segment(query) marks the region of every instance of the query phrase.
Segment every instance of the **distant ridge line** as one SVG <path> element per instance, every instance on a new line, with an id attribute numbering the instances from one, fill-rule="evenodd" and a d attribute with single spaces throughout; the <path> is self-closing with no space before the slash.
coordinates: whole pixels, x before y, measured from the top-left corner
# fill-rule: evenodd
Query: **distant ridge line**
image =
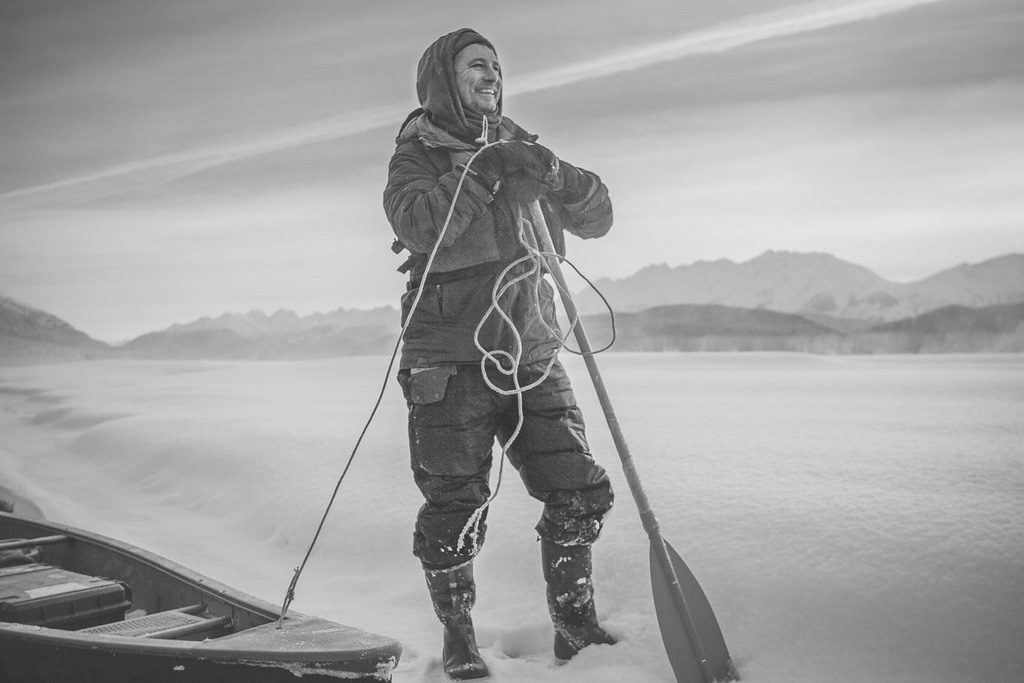
<path id="1" fill-rule="evenodd" d="M 675 266 L 649 266 L 626 278 L 597 280 L 595 284 L 616 311 L 627 312 L 668 304 L 717 304 L 742 308 L 771 310 L 873 323 L 887 322 L 910 317 L 950 305 L 959 305 L 976 308 L 1024 301 L 1024 254 L 1008 254 L 976 264 L 961 264 L 912 283 L 898 283 L 887 281 L 865 267 L 844 261 L 829 254 L 768 251 L 750 260 L 738 263 L 725 259 Z M 602 311 L 605 305 L 594 292 L 588 289 L 576 294 L 577 307 L 585 314 Z"/>
<path id="2" fill-rule="evenodd" d="M 827 254 L 769 251 L 747 262 L 703 261 L 687 266 L 650 266 L 625 279 L 596 282 L 615 308 L 618 338 L 614 351 L 774 350 L 825 353 L 1024 352 L 1024 255 L 1010 254 L 975 264 L 961 264 L 914 283 L 902 284 L 887 282 L 869 270 Z M 148 333 L 116 347 L 96 340 L 52 315 L 0 295 L 0 364 L 101 358 L 291 360 L 381 354 L 394 346 L 399 328 L 399 312 L 390 305 L 366 310 L 344 308 L 301 316 L 285 308 L 268 315 L 260 310 L 207 317 Z M 602 304 L 594 306 L 589 291 L 576 296 L 595 342 L 611 328 Z"/>

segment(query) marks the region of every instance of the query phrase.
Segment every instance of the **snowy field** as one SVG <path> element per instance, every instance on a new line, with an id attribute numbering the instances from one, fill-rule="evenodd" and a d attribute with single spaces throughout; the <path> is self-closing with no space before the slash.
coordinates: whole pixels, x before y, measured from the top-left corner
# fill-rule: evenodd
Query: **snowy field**
<path id="1" fill-rule="evenodd" d="M 599 362 L 663 532 L 689 565 L 709 597 L 745 683 L 1013 682 L 1024 677 L 1024 356 L 822 357 L 776 354 L 606 355 Z M 36 502 L 48 518 L 98 531 L 142 546 L 279 605 L 383 378 L 385 358 L 296 363 L 100 362 L 0 369 L 0 483 Z M 595 553 L 598 611 L 621 644 L 589 649 L 565 666 L 554 666 L 534 525 L 540 512 L 510 469 L 492 509 L 488 542 L 478 563 L 477 633 L 496 682 L 583 683 L 674 682 L 662 646 L 650 594 L 647 542 L 582 363 L 565 359 L 589 424 L 592 448 L 614 477 L 618 503 Z M 411 524 L 420 501 L 407 466 L 404 403 L 392 379 L 380 411 L 298 588 L 294 609 L 393 636 L 405 644 L 395 683 L 438 680 L 441 631 L 430 607 L 418 563 L 411 555 Z"/>

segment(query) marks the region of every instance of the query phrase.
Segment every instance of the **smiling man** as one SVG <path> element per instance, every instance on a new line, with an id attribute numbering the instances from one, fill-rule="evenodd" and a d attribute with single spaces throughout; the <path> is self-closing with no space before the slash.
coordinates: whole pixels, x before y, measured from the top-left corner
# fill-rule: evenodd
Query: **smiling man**
<path id="1" fill-rule="evenodd" d="M 550 614 L 556 630 L 554 651 L 559 660 L 574 656 L 584 646 L 616 642 L 598 623 L 593 598 L 591 550 L 614 499 L 607 474 L 590 454 L 581 413 L 557 354 L 561 344 L 551 286 L 542 277 L 519 234 L 518 216 L 534 201 L 539 201 L 558 249 L 564 253 L 564 232 L 588 239 L 606 234 L 613 220 L 607 189 L 597 175 L 562 161 L 502 113 L 502 73 L 494 46 L 474 30 L 460 29 L 436 40 L 419 60 L 417 91 L 421 107 L 410 114 L 400 129 L 384 195 L 384 208 L 397 237 L 396 245 L 411 254 L 400 269 L 411 277 L 403 302 L 403 321 L 408 321 L 398 378 L 408 403 L 411 461 L 414 477 L 424 497 L 414 531 L 414 554 L 421 560 L 436 614 L 444 626 L 443 668 L 452 679 L 480 678 L 489 674 L 477 646 L 470 613 L 476 597 L 472 563 L 484 541 L 493 441 L 499 439 L 530 494 L 545 504 L 538 531 Z"/>
<path id="2" fill-rule="evenodd" d="M 472 43 L 461 50 L 455 55 L 454 70 L 459 98 L 466 108 L 472 111 L 490 114 L 497 112 L 501 91 L 501 72 L 497 57 L 492 48 L 483 43 Z"/>

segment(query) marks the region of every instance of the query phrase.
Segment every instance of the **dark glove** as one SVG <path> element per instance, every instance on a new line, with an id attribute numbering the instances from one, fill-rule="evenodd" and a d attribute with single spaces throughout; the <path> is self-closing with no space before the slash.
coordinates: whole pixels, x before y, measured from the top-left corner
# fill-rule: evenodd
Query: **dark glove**
<path id="1" fill-rule="evenodd" d="M 564 202 L 572 202 L 580 200 L 587 195 L 590 182 L 582 171 L 568 162 L 560 160 L 558 171 L 558 183 L 551 193 L 558 199 Z"/>
<path id="2" fill-rule="evenodd" d="M 480 173 L 489 177 L 494 176 L 502 179 L 508 196 L 516 202 L 528 203 L 548 192 L 559 188 L 561 184 L 558 159 L 550 150 L 539 144 L 521 141 L 513 141 L 498 144 L 485 148 L 478 156 L 472 165 Z"/>
<path id="3" fill-rule="evenodd" d="M 492 197 L 497 194 L 502 184 L 502 180 L 500 176 L 490 174 L 486 174 L 472 168 L 467 169 L 465 165 L 459 164 L 454 169 L 459 175 L 464 174 L 468 177 L 471 178 L 487 191 Z"/>
<path id="4" fill-rule="evenodd" d="M 543 180 L 535 178 L 524 171 L 519 171 L 506 176 L 502 192 L 513 202 L 524 205 L 529 204 L 552 190 L 555 186 Z"/>
<path id="5" fill-rule="evenodd" d="M 474 168 L 483 173 L 504 177 L 517 172 L 524 172 L 536 178 L 542 178 L 552 173 L 558 166 L 557 157 L 547 148 L 539 144 L 522 141 L 510 141 L 492 145 L 482 150 L 472 164 Z"/>

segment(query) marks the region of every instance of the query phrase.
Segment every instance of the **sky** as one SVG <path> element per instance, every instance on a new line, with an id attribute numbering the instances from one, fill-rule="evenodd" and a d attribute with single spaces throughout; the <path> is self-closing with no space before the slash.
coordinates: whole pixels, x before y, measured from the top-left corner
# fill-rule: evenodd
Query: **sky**
<path id="1" fill-rule="evenodd" d="M 612 231 L 599 241 L 571 241 L 568 255 L 590 278 L 625 277 L 652 263 L 676 265 L 726 258 L 740 263 L 768 250 L 830 253 L 899 283 L 921 279 L 950 267 L 1024 251 L 1024 5 L 1014 0 L 696 0 L 690 2 L 585 0 L 503 3 L 334 0 L 88 0 L 0 0 L 0 294 L 54 314 L 95 338 L 114 342 L 222 312 L 293 310 L 301 314 L 396 304 L 404 288 L 381 199 L 397 127 L 415 102 L 415 62 L 434 38 L 462 26 L 473 27 L 494 42 L 505 73 L 505 113 L 567 161 L 599 173 L 610 189 L 616 217 Z"/>

